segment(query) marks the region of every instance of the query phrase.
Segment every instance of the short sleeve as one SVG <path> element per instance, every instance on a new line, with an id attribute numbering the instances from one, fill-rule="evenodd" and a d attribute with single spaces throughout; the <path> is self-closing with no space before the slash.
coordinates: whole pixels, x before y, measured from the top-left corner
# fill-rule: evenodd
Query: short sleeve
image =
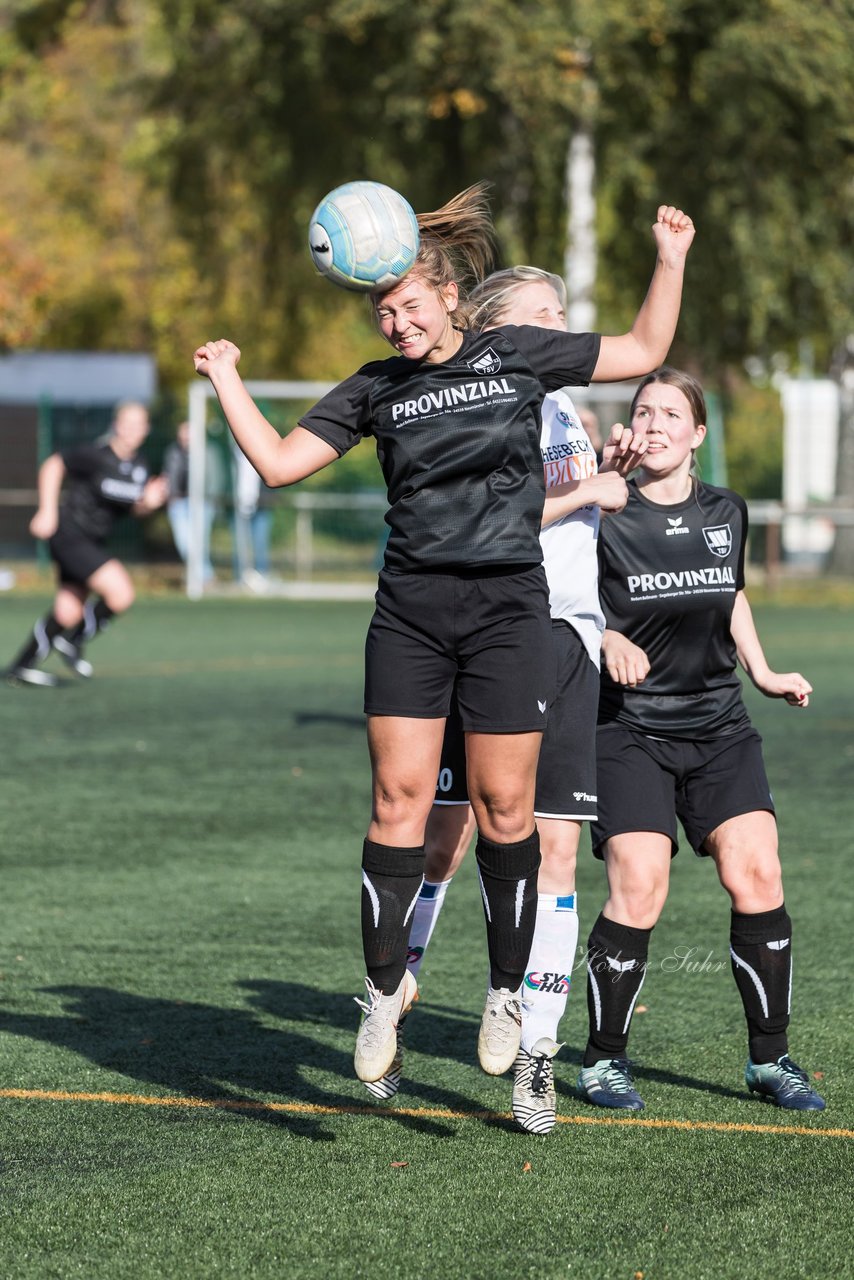
<path id="1" fill-rule="evenodd" d="M 80 478 L 86 478 L 97 472 L 100 462 L 99 450 L 93 445 L 85 444 L 71 447 L 60 452 L 60 456 L 69 475 Z"/>
<path id="2" fill-rule="evenodd" d="M 547 391 L 554 391 L 566 386 L 585 386 L 589 384 L 599 356 L 601 335 L 594 333 L 576 334 L 530 326 L 507 326 L 499 327 L 528 362 Z"/>
<path id="3" fill-rule="evenodd" d="M 365 436 L 371 434 L 370 407 L 370 392 L 374 377 L 371 366 L 366 366 L 335 387 L 300 418 L 299 425 L 332 446 L 341 456 L 353 447 Z"/>
<path id="4" fill-rule="evenodd" d="M 748 509 L 745 501 L 739 494 L 731 493 L 732 497 L 741 514 L 741 533 L 736 573 L 736 589 L 740 591 L 745 588 L 745 563 L 749 524 Z"/>

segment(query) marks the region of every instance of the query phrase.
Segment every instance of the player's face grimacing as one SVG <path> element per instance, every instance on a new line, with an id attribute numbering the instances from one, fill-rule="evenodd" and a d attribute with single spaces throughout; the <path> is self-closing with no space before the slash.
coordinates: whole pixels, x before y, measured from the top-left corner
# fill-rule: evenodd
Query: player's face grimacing
<path id="1" fill-rule="evenodd" d="M 705 425 L 695 423 L 688 399 L 680 389 L 663 382 L 654 382 L 644 388 L 632 414 L 631 427 L 633 435 L 646 438 L 648 448 L 643 460 L 643 467 L 646 472 L 661 476 L 669 475 L 690 461 L 692 453 L 702 442 L 706 433 Z"/>
<path id="2" fill-rule="evenodd" d="M 526 325 L 555 330 L 563 332 L 567 331 L 567 319 L 563 306 L 554 289 L 545 281 L 532 281 L 514 288 L 505 310 L 500 314 L 499 323 L 520 326 Z"/>
<path id="3" fill-rule="evenodd" d="M 450 357 L 460 345 L 460 333 L 453 328 L 451 316 L 458 303 L 458 292 L 456 284 L 452 283 L 437 289 L 415 272 L 410 272 L 401 283 L 375 299 L 376 314 L 383 337 L 402 355 L 413 360 L 424 360 L 430 363 L 440 363 Z"/>

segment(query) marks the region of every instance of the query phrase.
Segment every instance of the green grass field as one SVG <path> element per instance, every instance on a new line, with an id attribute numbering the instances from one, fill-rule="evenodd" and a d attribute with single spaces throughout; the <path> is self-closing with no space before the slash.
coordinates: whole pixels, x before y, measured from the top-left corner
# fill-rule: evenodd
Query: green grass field
<path id="1" fill-rule="evenodd" d="M 358 929 L 359 855 L 368 810 L 368 771 L 361 711 L 361 656 L 369 605 L 145 600 L 91 648 L 97 678 L 53 690 L 0 688 L 2 867 L 0 950 L 0 1273 L 5 1277 L 389 1277 L 766 1279 L 854 1276 L 851 1249 L 852 1100 L 851 867 L 854 842 L 854 609 L 762 607 L 756 617 L 773 666 L 804 671 L 817 690 L 805 714 L 750 695 L 779 809 L 789 911 L 796 922 L 792 1055 L 820 1077 L 828 1111 L 806 1117 L 760 1105 L 744 1089 L 745 1035 L 727 955 L 729 905 L 709 864 L 680 853 L 665 918 L 657 928 L 631 1047 L 647 1109 L 634 1119 L 592 1110 L 574 1096 L 587 1013 L 580 974 L 570 998 L 557 1070 L 561 1123 L 546 1139 L 523 1135 L 508 1120 L 510 1081 L 487 1078 L 477 1069 L 475 1041 L 487 967 L 474 865 L 466 865 L 449 896 L 422 974 L 422 999 L 409 1023 L 405 1086 L 394 1109 L 375 1107 L 352 1076 L 351 1056 L 363 973 Z M 10 658 L 44 599 L 3 599 L 0 654 Z M 601 906 L 604 879 L 584 840 L 579 880 L 582 939 Z"/>

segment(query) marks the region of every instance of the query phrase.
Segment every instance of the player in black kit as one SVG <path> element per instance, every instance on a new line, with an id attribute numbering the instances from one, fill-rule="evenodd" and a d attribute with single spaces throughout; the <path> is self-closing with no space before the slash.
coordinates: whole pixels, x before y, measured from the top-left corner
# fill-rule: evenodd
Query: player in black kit
<path id="1" fill-rule="evenodd" d="M 455 683 L 462 722 L 468 736 L 468 784 L 479 832 L 476 852 L 485 902 L 491 981 L 478 1044 L 483 1069 L 498 1075 L 513 1063 L 520 1043 L 518 994 L 530 948 L 536 909 L 539 847 L 532 809 L 536 763 L 554 680 L 548 595 L 538 538 L 545 491 L 539 444 L 539 411 L 544 394 L 553 388 L 647 372 L 668 348 L 679 307 L 685 254 L 694 228 L 683 212 L 662 206 L 655 228 L 659 257 L 649 294 L 630 333 L 613 339 L 509 326 L 481 334 L 470 331 L 460 279 L 484 277 L 491 257 L 491 225 L 479 187 L 459 195 L 436 214 L 420 215 L 421 245 L 415 266 L 397 285 L 372 297 L 377 323 L 397 356 L 366 365 L 321 400 L 282 440 L 251 400 L 236 370 L 240 351 L 226 339 L 209 343 L 195 351 L 195 369 L 211 379 L 237 442 L 270 486 L 290 485 L 332 463 L 366 436 L 374 436 L 388 489 L 390 534 L 366 646 L 366 709 L 373 776 L 373 813 L 363 850 L 362 930 L 369 992 L 354 1054 L 356 1074 L 367 1083 L 386 1074 L 397 1051 L 397 1025 L 417 994 L 416 982 L 406 967 L 409 926 L 423 878 L 425 825 L 433 800 L 446 717 Z"/>
<path id="2" fill-rule="evenodd" d="M 749 1089 L 781 1107 L 821 1111 L 825 1104 L 787 1053 L 791 990 L 791 924 L 784 902 L 775 817 L 758 734 L 749 721 L 736 671 L 738 661 L 761 693 L 806 708 L 812 686 L 798 673 L 777 674 L 768 667 L 743 588 L 747 506 L 737 494 L 698 482 L 691 474 L 693 453 L 705 437 L 705 403 L 700 385 L 687 374 L 664 367 L 642 382 L 632 403 L 632 430 L 645 433 L 647 450 L 624 511 L 603 522 L 599 543 L 600 593 L 606 620 L 597 742 L 598 819 L 592 828 L 593 849 L 606 865 L 609 895 L 588 939 L 588 1039 L 578 1083 L 584 1098 L 599 1106 L 642 1109 L 626 1055 L 631 1018 L 645 977 L 650 936 L 666 900 L 671 858 L 677 850 L 677 815 L 696 854 L 711 857 L 732 904 L 729 952 L 747 1023 L 749 1051 L 746 1079 Z"/>
<path id="3" fill-rule="evenodd" d="M 48 540 L 51 555 L 57 566 L 59 585 L 51 613 L 36 623 L 31 636 L 7 672 L 10 682 L 46 686 L 57 685 L 57 677 L 38 666 L 54 649 L 79 676 L 91 677 L 93 668 L 84 655 L 84 646 L 115 616 L 126 611 L 134 601 L 134 587 L 125 567 L 108 550 L 105 542 L 117 518 L 126 512 L 143 517 L 163 505 L 167 496 L 167 484 L 159 477 L 150 477 L 147 465 L 138 452 L 149 431 L 148 411 L 142 403 L 128 402 L 118 405 L 106 442 L 82 445 L 50 456 L 38 471 L 39 507 L 29 527 L 35 537 Z"/>

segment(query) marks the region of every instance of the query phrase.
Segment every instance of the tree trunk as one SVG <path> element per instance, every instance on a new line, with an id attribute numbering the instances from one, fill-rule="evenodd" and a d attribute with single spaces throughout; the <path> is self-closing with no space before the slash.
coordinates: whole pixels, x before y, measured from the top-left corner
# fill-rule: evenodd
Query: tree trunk
<path id="1" fill-rule="evenodd" d="M 567 238 L 564 265 L 564 274 L 568 295 L 567 321 L 570 332 L 587 332 L 595 330 L 596 312 L 593 294 L 597 267 L 595 215 L 595 163 L 592 130 L 588 124 L 579 121 L 570 140 L 566 165 L 567 217 Z"/>
<path id="2" fill-rule="evenodd" d="M 840 387 L 840 409 L 836 493 L 838 506 L 849 508 L 854 514 L 854 333 L 841 344 L 834 357 L 832 373 Z M 832 574 L 854 577 L 854 524 L 837 526 L 835 540 L 828 567 Z"/>

